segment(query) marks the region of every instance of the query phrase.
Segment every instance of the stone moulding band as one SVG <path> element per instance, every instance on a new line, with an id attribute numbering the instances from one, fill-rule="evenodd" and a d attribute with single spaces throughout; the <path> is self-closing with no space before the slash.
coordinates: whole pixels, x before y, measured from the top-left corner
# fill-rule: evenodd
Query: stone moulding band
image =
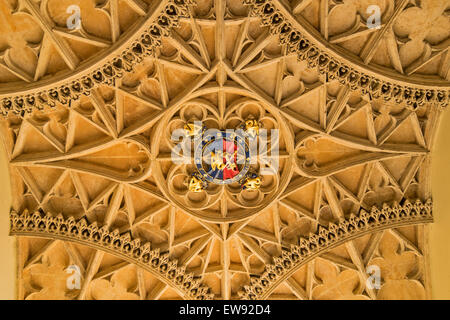
<path id="1" fill-rule="evenodd" d="M 98 227 L 96 223 L 88 225 L 84 218 L 77 221 L 72 217 L 65 219 L 62 215 L 54 216 L 50 214 L 42 216 L 40 212 L 30 213 L 26 211 L 20 215 L 13 211 L 10 215 L 10 235 L 17 236 L 36 237 L 74 242 L 113 254 L 150 272 L 159 279 L 177 290 L 187 299 L 213 299 L 213 294 L 191 273 L 187 274 L 184 267 L 177 267 L 177 262 L 169 260 L 168 254 L 161 254 L 158 249 L 152 250 L 150 243 L 141 244 L 140 239 L 131 239 L 129 233 L 120 235 L 118 230 L 110 231 L 105 228 Z M 337 224 L 330 224 L 328 228 L 320 228 L 318 232 L 300 240 L 299 244 L 291 246 L 291 250 L 283 250 L 281 257 L 273 257 L 273 264 L 268 265 L 265 271 L 258 279 L 252 278 L 249 286 L 244 286 L 244 291 L 239 292 L 240 298 L 255 300 L 267 298 L 276 287 L 304 265 L 321 254 L 350 240 L 355 239 L 364 235 L 382 230 L 404 226 L 429 223 L 433 221 L 432 212 L 432 200 L 423 203 L 419 200 L 413 204 L 407 201 L 402 205 L 395 204 L 392 206 L 384 205 L 381 210 L 374 207 L 370 213 L 362 210 L 359 216 L 352 216 L 347 220 L 343 220 Z"/>
<path id="2" fill-rule="evenodd" d="M 148 271 L 162 281 L 178 291 L 185 299 L 204 300 L 209 300 L 213 298 L 213 295 L 208 287 L 204 286 L 192 273 L 186 273 L 185 267 L 178 267 L 176 261 L 169 259 L 169 255 L 166 253 L 161 254 L 159 249 L 152 250 L 149 242 L 143 243 L 138 239 L 132 239 L 128 233 L 120 235 L 118 230 L 111 231 L 102 227 L 98 227 L 95 222 L 89 225 L 84 218 L 77 221 L 72 217 L 65 219 L 62 215 L 54 216 L 50 214 L 42 216 L 40 212 L 30 213 L 27 211 L 20 215 L 13 211 L 10 213 L 10 235 L 18 236 L 37 237 L 74 242 L 113 254 Z"/>
<path id="3" fill-rule="evenodd" d="M 123 77 L 124 72 L 129 72 L 133 70 L 134 66 L 140 62 L 146 57 L 153 55 L 156 48 L 161 47 L 161 40 L 163 36 L 168 36 L 173 28 L 178 25 L 180 17 L 188 17 L 189 5 L 193 4 L 196 0 L 169 0 L 164 8 L 144 32 L 135 34 L 136 39 L 132 40 L 129 45 L 124 48 L 119 48 L 119 53 L 109 53 L 110 57 L 101 60 L 100 65 L 93 68 L 89 68 L 86 74 L 81 74 L 74 80 L 59 80 L 56 86 L 49 85 L 46 89 L 36 89 L 26 92 L 0 93 L 0 115 L 6 116 L 10 113 L 23 116 L 26 113 L 31 113 L 34 109 L 43 110 L 45 106 L 54 107 L 57 102 L 64 104 L 68 104 L 71 100 L 78 100 L 82 94 L 89 95 L 92 89 L 102 84 L 109 85 L 114 84 L 115 79 Z"/>
<path id="4" fill-rule="evenodd" d="M 299 60 L 306 61 L 310 67 L 317 67 L 322 74 L 327 74 L 330 79 L 336 79 L 342 83 L 347 85 L 353 90 L 360 90 L 364 94 L 369 94 L 374 98 L 382 98 L 387 101 L 392 100 L 398 103 L 405 103 L 412 108 L 427 103 L 432 103 L 442 107 L 447 106 L 450 99 L 450 91 L 449 86 L 425 85 L 417 85 L 401 79 L 392 79 L 388 76 L 381 75 L 377 78 L 377 71 L 370 71 L 367 67 L 359 66 L 347 59 L 330 50 L 326 50 L 326 46 L 307 32 L 298 30 L 289 20 L 289 14 L 281 4 L 275 1 L 265 0 L 243 0 L 250 10 L 249 16 L 254 16 L 262 19 L 262 24 L 269 27 L 272 34 L 278 36 L 281 44 L 286 45 L 288 52 L 297 54 Z M 88 68 L 74 79 L 60 80 L 55 85 L 50 84 L 44 88 L 28 89 L 21 91 L 0 93 L 0 115 L 6 116 L 10 114 L 23 115 L 36 109 L 41 110 L 47 106 L 54 107 L 57 102 L 67 104 L 72 100 L 77 100 L 82 94 L 89 95 L 92 89 L 102 84 L 111 85 L 126 72 L 132 71 L 135 65 L 139 63 L 145 58 L 154 54 L 156 48 L 161 47 L 161 40 L 163 36 L 169 36 L 171 31 L 179 22 L 179 17 L 189 17 L 189 6 L 196 4 L 196 0 L 170 0 L 152 24 L 142 33 L 137 32 L 136 39 L 132 40 L 127 47 L 118 49 L 118 53 L 109 52 L 109 57 L 102 59 L 99 65 Z"/>
<path id="5" fill-rule="evenodd" d="M 436 88 L 438 85 L 417 85 L 398 79 L 389 80 L 389 76 L 379 76 L 388 80 L 379 79 L 371 74 L 378 72 L 372 72 L 366 67 L 353 66 L 349 60 L 326 48 L 326 44 L 321 43 L 305 30 L 299 30 L 290 20 L 290 14 L 280 1 L 262 0 L 243 0 L 250 9 L 249 15 L 258 17 L 262 19 L 262 26 L 268 26 L 272 35 L 278 36 L 280 43 L 286 45 L 288 52 L 297 54 L 298 60 L 307 61 L 309 67 L 317 67 L 320 73 L 327 74 L 329 79 L 336 79 L 342 84 L 348 85 L 351 90 L 360 90 L 364 94 L 368 94 L 373 98 L 382 98 L 387 101 L 393 100 L 397 103 L 404 103 L 412 109 L 425 103 L 432 103 L 445 108 L 450 100 L 450 92 L 449 85 Z M 441 80 L 441 85 L 446 83 Z"/>
<path id="6" fill-rule="evenodd" d="M 352 216 L 350 219 L 341 221 L 339 224 L 330 224 L 328 228 L 320 228 L 318 232 L 310 236 L 306 239 L 302 238 L 297 245 L 293 245 L 289 251 L 283 251 L 281 257 L 273 257 L 274 263 L 266 266 L 265 272 L 258 278 L 252 278 L 250 286 L 244 286 L 244 291 L 238 292 L 242 299 L 256 300 L 267 299 L 276 287 L 295 273 L 301 267 L 323 253 L 348 241 L 370 233 L 387 229 L 410 225 L 430 223 L 433 221 L 432 212 L 432 201 L 429 200 L 423 203 L 418 199 L 413 205 L 408 200 L 402 205 L 395 204 L 392 206 L 384 205 L 381 210 L 374 207 L 370 213 L 362 210 L 359 216 Z"/>

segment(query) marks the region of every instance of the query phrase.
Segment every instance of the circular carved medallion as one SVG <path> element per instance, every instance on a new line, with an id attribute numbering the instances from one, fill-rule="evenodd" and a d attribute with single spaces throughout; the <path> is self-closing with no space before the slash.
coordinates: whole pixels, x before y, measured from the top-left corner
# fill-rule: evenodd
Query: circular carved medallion
<path id="1" fill-rule="evenodd" d="M 196 166 L 200 174 L 208 181 L 217 184 L 228 184 L 239 181 L 243 178 L 250 168 L 249 149 L 248 144 L 244 135 L 233 132 L 215 131 L 204 136 L 202 141 L 198 145 L 195 155 L 195 160 Z"/>

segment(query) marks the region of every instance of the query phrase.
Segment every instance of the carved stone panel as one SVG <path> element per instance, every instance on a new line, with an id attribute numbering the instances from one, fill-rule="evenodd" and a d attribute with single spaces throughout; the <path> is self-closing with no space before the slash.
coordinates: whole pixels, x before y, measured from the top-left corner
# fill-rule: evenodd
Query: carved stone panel
<path id="1" fill-rule="evenodd" d="M 0 23 L 0 91 L 1 110 L 0 133 L 9 160 L 12 185 L 11 234 L 18 237 L 18 299 L 430 299 L 427 223 L 433 222 L 430 183 L 430 152 L 440 115 L 449 98 L 448 57 L 448 1 L 375 1 L 381 12 L 380 28 L 368 29 L 367 1 L 191 0 L 18 1 L 0 0 L 0 13 L 8 18 Z M 67 7 L 73 3 L 81 9 L 81 28 L 66 31 Z M 250 151 L 252 138 L 260 141 L 267 132 L 267 147 L 254 158 Z M 211 161 L 196 157 L 197 149 Z M 221 154 L 210 146 L 220 143 Z"/>

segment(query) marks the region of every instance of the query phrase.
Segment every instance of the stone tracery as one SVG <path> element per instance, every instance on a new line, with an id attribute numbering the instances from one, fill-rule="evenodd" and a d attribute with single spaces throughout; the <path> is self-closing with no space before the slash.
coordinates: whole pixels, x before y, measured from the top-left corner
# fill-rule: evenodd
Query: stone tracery
<path id="1" fill-rule="evenodd" d="M 441 107 L 446 105 L 449 92 L 445 71 L 447 50 L 440 39 L 433 39 L 433 23 L 427 36 L 442 47 L 418 62 L 404 57 L 400 46 L 398 57 L 390 53 L 392 69 L 386 73 L 369 61 L 374 52 L 363 55 L 364 64 L 333 46 L 367 38 L 368 34 L 382 42 L 377 33 L 393 32 L 399 34 L 412 33 L 402 26 L 402 17 L 410 15 L 421 4 L 406 5 L 404 1 L 386 1 L 382 30 L 360 30 L 365 8 L 358 8 L 355 25 L 349 30 L 335 26 L 339 11 L 356 5 L 350 1 L 324 1 L 319 9 L 314 0 L 289 3 L 282 1 L 217 1 L 159 1 L 146 16 L 140 1 L 122 1 L 143 18 L 139 30 L 147 29 L 148 33 L 129 33 L 119 49 L 112 44 L 108 56 L 92 64 L 97 69 L 106 59 L 114 72 L 109 78 L 106 65 L 96 81 L 95 73 L 76 78 L 74 82 L 86 83 L 83 96 L 69 88 L 63 99 L 67 78 L 55 76 L 53 84 L 39 87 L 49 93 L 41 102 L 22 104 L 17 91 L 8 87 L 0 89 L 4 113 L 9 115 L 2 123 L 2 138 L 9 157 L 15 197 L 13 204 L 12 235 L 54 238 L 30 259 L 29 266 L 47 258 L 53 242 L 68 246 L 80 236 L 57 235 L 53 230 L 17 229 L 16 225 L 28 211 L 86 220 L 117 232 L 114 237 L 127 235 L 150 243 L 151 249 L 164 253 L 179 273 L 203 288 L 192 295 L 166 274 L 157 273 L 158 283 L 147 289 L 143 274 L 153 270 L 131 257 L 110 267 L 110 272 L 103 272 L 108 260 L 104 252 L 123 257 L 119 249 L 96 245 L 91 239 L 82 243 L 93 251 L 81 257 L 69 249 L 84 269 L 83 288 L 76 298 L 101 298 L 106 291 L 114 291 L 121 297 L 159 298 L 174 288 L 183 298 L 323 298 L 322 290 L 332 281 L 360 277 L 361 281 L 350 289 L 361 298 L 391 297 L 400 280 L 415 281 L 417 297 L 423 297 L 429 285 L 425 271 L 414 274 L 406 272 L 399 280 L 383 274 L 384 287 L 378 291 L 365 287 L 366 267 L 369 262 L 385 266 L 385 247 L 396 241 L 403 247 L 416 252 L 415 268 L 426 268 L 423 224 L 431 221 L 430 203 L 410 205 L 406 201 L 426 203 L 431 197 L 429 186 L 429 153 Z M 238 185 L 213 185 L 206 190 L 191 193 L 184 183 L 193 171 L 193 165 L 175 165 L 169 155 L 176 144 L 171 139 L 172 131 L 195 119 L 220 130 L 235 128 L 250 116 L 267 128 L 280 130 L 280 165 L 276 176 L 262 176 L 260 190 L 244 190 Z M 337 232 L 337 241 L 334 245 L 327 243 L 318 253 L 308 253 L 306 263 L 284 258 L 308 245 L 316 246 L 324 232 L 343 225 L 361 228 L 358 238 Z M 366 213 L 384 207 L 395 216 L 373 222 Z M 423 77 L 422 72 L 438 59 L 442 60 L 437 77 Z M 118 1 L 108 1 L 100 11 L 111 19 Z M 121 272 L 137 274 L 133 285 L 121 284 Z M 120 27 L 111 22 L 110 36 L 120 42 Z M 319 268 L 334 269 L 332 278 L 325 278 Z M 53 100 L 55 107 L 37 111 L 33 106 L 46 106 Z M 335 297 L 348 297 L 347 287 Z M 334 45 L 324 50 L 324 40 Z M 125 43 L 131 52 L 122 54 Z M 313 18 L 320 9 L 319 23 Z M 30 114 L 21 113 L 25 104 Z M 93 8 L 86 0 L 87 12 Z M 59 90 L 52 99 L 52 89 Z M 312 29 L 318 25 L 320 35 Z M 17 116 L 8 112 L 13 107 Z M 32 94 L 41 95 L 40 88 Z"/>

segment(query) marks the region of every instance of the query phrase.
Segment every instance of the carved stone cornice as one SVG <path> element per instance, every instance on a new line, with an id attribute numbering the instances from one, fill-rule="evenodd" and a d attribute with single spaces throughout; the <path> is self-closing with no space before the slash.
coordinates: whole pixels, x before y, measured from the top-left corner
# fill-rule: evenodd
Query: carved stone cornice
<path id="1" fill-rule="evenodd" d="M 314 36 L 314 30 L 310 30 L 306 27 L 299 24 L 291 15 L 281 2 L 265 0 L 246 0 L 243 2 L 251 8 L 249 15 L 258 17 L 262 19 L 262 24 L 269 27 L 272 34 L 277 35 L 281 43 L 286 45 L 288 52 L 297 54 L 299 60 L 307 60 L 309 67 L 317 67 L 322 74 L 327 74 L 330 79 L 336 79 L 347 85 L 353 90 L 360 90 L 364 94 L 370 94 L 372 98 L 380 98 L 406 104 L 411 107 L 428 103 L 432 103 L 444 107 L 448 105 L 450 94 L 449 86 L 447 81 L 437 81 L 421 79 L 420 83 L 405 76 L 384 74 L 373 68 L 353 61 L 348 57 L 329 49 L 329 44 Z M 82 94 L 89 95 L 92 89 L 102 84 L 113 84 L 116 79 L 122 77 L 124 72 L 130 71 L 147 56 L 151 56 L 161 44 L 161 37 L 169 35 L 173 27 L 177 26 L 180 17 L 187 17 L 190 4 L 195 6 L 196 0 L 170 0 L 162 11 L 153 13 L 157 18 L 150 17 L 146 29 L 134 32 L 132 38 L 121 43 L 109 50 L 104 57 L 90 65 L 85 66 L 69 76 L 56 77 L 50 82 L 41 85 L 35 84 L 11 91 L 5 90 L 0 90 L 0 114 L 6 116 L 11 113 L 21 115 L 36 109 L 42 110 L 46 106 L 53 107 L 57 102 L 67 104 L 71 100 L 77 100 Z"/>
<path id="2" fill-rule="evenodd" d="M 55 217 L 50 214 L 43 216 L 38 211 L 34 213 L 30 213 L 26 211 L 20 215 L 13 211 L 10 213 L 10 235 L 19 236 L 37 237 L 70 241 L 88 246 L 111 254 L 119 257 L 144 269 L 152 274 L 165 283 L 179 291 L 185 299 L 189 299 L 208 300 L 214 298 L 208 287 L 204 286 L 199 280 L 195 279 L 193 273 L 186 273 L 185 267 L 178 267 L 176 261 L 170 259 L 167 253 L 161 254 L 159 249 L 152 250 L 149 242 L 143 243 L 138 239 L 132 239 L 128 233 L 120 235 L 118 230 L 110 231 L 106 228 L 97 226 L 97 223 L 88 224 L 84 218 L 77 221 L 72 217 L 65 219 L 61 214 Z"/>
<path id="3" fill-rule="evenodd" d="M 250 286 L 244 286 L 245 291 L 239 293 L 241 298 L 255 300 L 267 299 L 274 289 L 285 280 L 291 276 L 301 267 L 321 254 L 348 241 L 362 236 L 366 234 L 386 229 L 395 228 L 408 225 L 429 223 L 433 221 L 432 212 L 432 201 L 429 200 L 423 203 L 418 199 L 413 205 L 408 200 L 402 205 L 395 204 L 391 207 L 386 205 L 380 210 L 375 207 L 369 212 L 362 210 L 358 217 L 354 216 L 347 220 L 343 220 L 338 224 L 330 224 L 328 228 L 320 228 L 317 234 L 310 235 L 307 239 L 303 238 L 300 240 L 298 245 L 293 245 L 290 251 L 283 251 L 281 257 L 274 257 L 274 263 L 266 266 L 265 272 L 258 278 L 252 278 Z"/>
<path id="4" fill-rule="evenodd" d="M 383 74 L 379 71 L 361 63 L 355 63 L 345 56 L 330 49 L 331 45 L 324 40 L 320 41 L 320 35 L 314 36 L 314 30 L 309 30 L 306 26 L 300 25 L 281 1 L 259 0 L 245 0 L 244 3 L 250 7 L 249 15 L 258 17 L 262 19 L 262 25 L 269 27 L 271 34 L 278 36 L 280 42 L 286 46 L 289 53 L 296 53 L 300 61 L 306 60 L 310 67 L 317 67 L 320 73 L 327 75 L 329 79 L 336 79 L 341 83 L 349 86 L 351 90 L 360 90 L 364 94 L 369 94 L 373 98 L 382 98 L 387 101 L 393 100 L 397 103 L 404 103 L 413 108 L 424 103 L 433 103 L 442 107 L 447 106 L 450 99 L 450 92 L 448 82 L 443 80 L 434 82 L 423 79 L 419 82 L 414 82 L 405 76 Z"/>
<path id="5" fill-rule="evenodd" d="M 100 282 L 114 284 L 116 278 L 133 278 L 128 292 L 141 299 L 239 299 L 238 292 L 248 299 L 268 298 L 313 299 L 324 296 L 339 298 L 354 296 L 375 299 L 379 293 L 365 286 L 366 264 L 382 256 L 381 245 L 401 246 L 408 255 L 417 254 L 416 270 L 427 266 L 427 237 L 425 223 L 431 221 L 431 203 L 410 205 L 405 201 L 430 198 L 430 154 L 434 133 L 444 100 L 412 98 L 408 107 L 403 90 L 385 102 L 380 87 L 360 87 L 360 77 L 353 82 L 349 73 L 370 74 L 368 81 L 385 81 L 413 90 L 450 90 L 447 82 L 431 87 L 437 77 L 420 75 L 407 79 L 395 68 L 385 77 L 377 68 L 378 64 L 359 67 L 358 58 L 348 57 L 315 31 L 308 21 L 299 26 L 290 10 L 282 10 L 285 0 L 247 1 L 248 8 L 239 0 L 162 0 L 151 2 L 152 10 L 142 10 L 138 21 L 130 24 L 127 33 L 116 32 L 110 48 L 100 52 L 95 59 L 87 58 L 70 75 L 62 69 L 39 68 L 35 84 L 9 83 L 0 89 L 0 99 L 31 93 L 58 87 L 54 96 L 45 95 L 56 106 L 50 110 L 48 100 L 18 108 L 0 109 L 0 114 L 20 114 L 0 121 L 1 137 L 9 157 L 12 196 L 11 234 L 18 236 L 18 276 L 30 276 L 20 286 L 19 299 L 32 299 L 38 286 L 40 294 L 53 287 L 56 278 L 52 276 L 36 286 L 31 266 L 46 265 L 48 259 L 61 252 L 61 265 L 69 263 L 80 267 L 84 280 L 78 299 L 110 298 L 109 287 L 95 288 Z M 201 120 L 208 129 L 225 130 L 239 128 L 249 120 L 255 121 L 264 134 L 270 132 L 270 142 L 259 140 L 258 145 L 267 145 L 250 169 L 275 168 L 261 179 L 260 189 L 248 190 L 237 184 L 210 183 L 200 191 L 189 188 L 190 178 L 197 171 L 194 152 L 178 148 L 184 144 L 175 136 L 188 125 Z M 99 80 L 89 76 L 92 84 L 75 94 L 59 87 L 64 82 L 75 80 L 82 86 L 83 76 L 109 60 L 112 75 L 100 68 Z M 347 283 L 348 269 L 359 282 L 346 296 L 340 292 L 329 293 L 323 286 Z M 334 280 L 321 278 L 321 265 L 325 260 L 334 271 Z M 282 11 L 272 26 L 271 7 Z M 290 32 L 284 30 L 281 13 L 288 17 Z M 320 55 L 333 60 L 321 65 Z M 413 278 L 429 285 L 428 277 Z M 385 203 L 402 205 L 381 209 Z M 305 49 L 297 47 L 301 41 L 309 46 Z M 300 38 L 290 43 L 291 33 Z M 182 152 L 184 163 L 175 161 Z M 276 129 L 278 142 L 271 140 Z M 312 54 L 311 47 L 322 50 Z M 4 76 L 0 81 L 17 78 Z M 404 269 L 405 277 L 413 271 Z M 254 277 L 262 280 L 249 282 Z"/>
<path id="6" fill-rule="evenodd" d="M 136 30 L 130 38 L 116 46 L 102 58 L 92 65 L 87 65 L 74 73 L 59 80 L 54 80 L 46 85 L 37 87 L 35 85 L 10 92 L 0 91 L 0 115 L 6 116 L 11 113 L 18 115 L 22 115 L 35 109 L 41 110 L 48 106 L 53 108 L 56 103 L 69 104 L 71 100 L 77 100 L 82 94 L 87 95 L 97 86 L 103 84 L 113 84 L 116 79 L 122 77 L 125 72 L 132 71 L 135 65 L 142 61 L 146 57 L 151 56 L 160 45 L 162 36 L 168 36 L 173 27 L 178 25 L 179 18 L 188 16 L 188 6 L 192 4 L 195 0 L 169 0 L 161 3 L 167 3 L 161 12 L 157 10 L 148 17 L 148 22 L 144 24 L 145 30 Z"/>

